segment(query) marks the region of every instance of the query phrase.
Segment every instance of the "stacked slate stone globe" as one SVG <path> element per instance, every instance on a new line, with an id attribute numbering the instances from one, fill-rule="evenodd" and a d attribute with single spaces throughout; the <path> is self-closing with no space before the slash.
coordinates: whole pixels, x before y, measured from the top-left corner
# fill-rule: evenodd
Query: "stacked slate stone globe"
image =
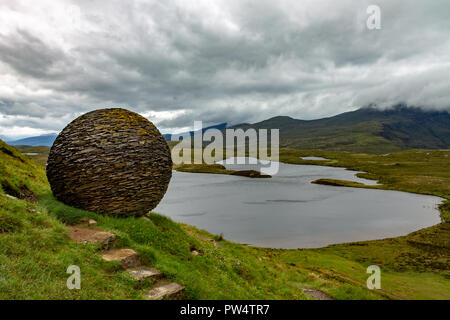
<path id="1" fill-rule="evenodd" d="M 83 115 L 71 122 L 58 136 L 51 149 L 47 166 L 47 174 L 54 196 L 59 200 L 71 206 L 103 214 L 122 217 L 143 215 L 155 208 L 165 194 L 172 175 L 172 162 L 169 147 L 157 128 L 149 121 L 136 113 L 123 109 L 113 108 L 93 111 Z"/>

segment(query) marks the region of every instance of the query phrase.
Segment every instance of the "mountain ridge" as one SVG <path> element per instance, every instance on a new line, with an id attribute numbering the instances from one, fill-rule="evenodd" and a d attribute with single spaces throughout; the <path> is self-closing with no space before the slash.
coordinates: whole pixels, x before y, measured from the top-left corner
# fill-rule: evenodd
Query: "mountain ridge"
<path id="1" fill-rule="evenodd" d="M 202 132 L 211 128 L 223 131 L 228 128 L 235 129 L 240 128 L 245 130 L 250 128 L 259 129 L 280 129 L 280 146 L 286 148 L 327 150 L 372 153 L 385 153 L 415 148 L 432 149 L 450 149 L 450 115 L 448 111 L 434 111 L 400 104 L 393 107 L 382 110 L 372 106 L 368 106 L 352 111 L 345 112 L 331 117 L 311 120 L 296 119 L 289 116 L 276 116 L 256 123 L 242 123 L 228 127 L 226 122 L 203 128 Z M 57 134 L 42 135 L 7 142 L 11 145 L 51 146 Z M 163 134 L 165 140 L 170 141 L 175 134 Z M 197 133 L 193 131 L 183 133 L 191 136 Z"/>
<path id="2" fill-rule="evenodd" d="M 167 141 L 176 141 L 180 140 L 176 138 L 181 138 L 186 135 L 193 136 L 199 133 L 200 131 L 201 130 L 196 130 L 198 131 L 192 131 L 184 132 L 176 134 L 172 134 L 168 133 L 162 135 L 166 140 Z M 202 134 L 206 131 L 210 129 L 226 130 L 228 123 L 224 122 L 218 124 L 206 127 L 201 129 Z M 172 136 L 175 136 L 176 140 L 172 140 Z"/>
<path id="3" fill-rule="evenodd" d="M 32 146 L 52 146 L 52 145 L 55 140 L 57 136 L 56 132 L 51 134 L 48 134 L 37 136 L 28 137 L 21 139 L 10 141 L 5 141 L 7 144 L 15 146 L 21 145 Z"/>
<path id="4" fill-rule="evenodd" d="M 298 149 L 324 149 L 328 150 L 375 153 L 383 153 L 415 148 L 436 149 L 448 149 L 450 145 L 450 115 L 448 111 L 434 111 L 426 110 L 416 107 L 408 107 L 404 105 L 398 105 L 391 108 L 382 110 L 372 107 L 365 107 L 326 118 L 311 120 L 302 120 L 284 116 L 278 116 L 251 124 L 239 124 L 231 127 L 245 129 L 251 128 L 258 129 L 280 129 L 280 146 Z"/>

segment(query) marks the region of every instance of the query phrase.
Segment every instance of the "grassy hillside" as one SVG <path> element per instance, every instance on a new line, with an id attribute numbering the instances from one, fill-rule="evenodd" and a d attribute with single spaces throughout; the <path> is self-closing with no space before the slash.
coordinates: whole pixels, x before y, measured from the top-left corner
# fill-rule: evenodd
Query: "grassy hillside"
<path id="1" fill-rule="evenodd" d="M 319 289 L 336 299 L 450 298 L 450 283 L 448 271 L 448 247 L 440 247 L 432 240 L 428 245 L 425 240 L 434 238 L 443 224 L 420 231 L 407 237 L 334 246 L 321 249 L 305 250 L 278 250 L 255 248 L 233 243 L 190 226 L 175 223 L 169 219 L 154 213 L 149 214 L 149 220 L 138 218 L 117 218 L 107 217 L 69 207 L 55 200 L 46 181 L 44 167 L 34 162 L 13 148 L 0 141 L 0 179 L 2 187 L 0 191 L 0 299 L 140 299 L 150 283 L 138 283 L 119 268 L 117 264 L 103 261 L 98 253 L 99 246 L 73 243 L 68 239 L 66 225 L 75 223 L 85 216 L 97 220 L 100 228 L 114 232 L 120 236 L 119 247 L 128 247 L 137 251 L 145 264 L 157 267 L 165 276 L 186 286 L 186 298 L 195 299 L 309 299 L 302 289 L 307 288 Z M 366 288 L 366 266 L 376 263 L 382 267 L 382 290 L 370 291 Z M 82 278 L 82 290 L 70 290 L 66 289 L 67 267 L 73 264 L 80 266 Z M 194 248 L 204 254 L 197 257 L 190 252 Z M 285 157 L 295 157 L 294 153 L 287 153 Z M 206 238 L 216 238 L 215 243 Z M 363 160 L 362 155 L 354 156 Z"/>
<path id="2" fill-rule="evenodd" d="M 233 128 L 280 129 L 280 147 L 302 149 L 315 149 L 371 153 L 380 154 L 414 148 L 441 149 L 450 148 L 450 114 L 446 112 L 427 112 L 417 108 L 409 108 L 402 106 L 398 106 L 391 109 L 383 110 L 372 108 L 363 108 L 355 111 L 343 113 L 333 117 L 308 121 L 295 119 L 288 117 L 276 117 L 258 123 L 238 125 Z"/>

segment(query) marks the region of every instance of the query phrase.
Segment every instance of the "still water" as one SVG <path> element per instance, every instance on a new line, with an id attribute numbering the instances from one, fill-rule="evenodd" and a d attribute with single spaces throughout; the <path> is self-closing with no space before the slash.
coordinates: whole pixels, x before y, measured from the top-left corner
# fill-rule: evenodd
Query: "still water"
<path id="1" fill-rule="evenodd" d="M 253 179 L 244 177 L 210 174 L 173 172 L 173 176 L 165 197 L 154 211 L 170 217 L 175 221 L 193 225 L 214 234 L 222 233 L 227 240 L 263 247 L 282 248 L 312 248 L 325 246 L 331 244 L 400 236 L 425 227 L 431 226 L 440 222 L 438 206 L 442 199 L 437 197 L 402 192 L 339 187 L 311 184 L 314 179 L 325 178 L 350 180 L 368 184 L 376 184 L 376 182 L 355 177 L 356 172 L 340 168 L 304 165 L 293 165 L 280 163 L 279 172 L 270 179 Z M 247 165 L 224 165 L 232 169 L 247 169 L 255 167 Z"/>

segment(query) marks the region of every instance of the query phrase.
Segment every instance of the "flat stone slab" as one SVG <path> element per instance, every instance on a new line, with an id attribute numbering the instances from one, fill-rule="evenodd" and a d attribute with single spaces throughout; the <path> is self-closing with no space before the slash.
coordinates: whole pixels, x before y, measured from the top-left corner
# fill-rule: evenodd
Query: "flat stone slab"
<path id="1" fill-rule="evenodd" d="M 17 200 L 21 200 L 19 199 L 18 198 L 11 195 L 5 193 L 4 195 L 9 198 L 12 199 Z"/>
<path id="2" fill-rule="evenodd" d="M 161 277 L 162 275 L 160 271 L 155 268 L 152 268 L 144 266 L 140 266 L 128 269 L 127 268 L 127 272 L 135 279 L 140 281 L 145 279 L 150 278 L 156 279 Z"/>
<path id="3" fill-rule="evenodd" d="M 204 252 L 200 250 L 196 249 L 191 249 L 191 254 L 195 256 L 203 256 L 204 254 Z"/>
<path id="4" fill-rule="evenodd" d="M 107 261 L 116 261 L 120 262 L 123 268 L 126 269 L 136 267 L 140 265 L 140 261 L 139 260 L 138 255 L 135 251 L 131 249 L 126 248 L 124 249 L 113 249 L 108 251 L 101 255 L 102 258 Z"/>
<path id="5" fill-rule="evenodd" d="M 144 297 L 150 300 L 160 300 L 166 297 L 172 296 L 183 291 L 185 287 L 177 283 L 173 282 L 171 283 L 161 284 L 156 286 L 145 294 Z"/>
<path id="6" fill-rule="evenodd" d="M 69 236 L 72 241 L 83 243 L 102 243 L 102 250 L 108 250 L 116 239 L 117 239 L 117 235 L 111 232 L 87 227 L 85 226 L 68 226 L 69 232 Z"/>

